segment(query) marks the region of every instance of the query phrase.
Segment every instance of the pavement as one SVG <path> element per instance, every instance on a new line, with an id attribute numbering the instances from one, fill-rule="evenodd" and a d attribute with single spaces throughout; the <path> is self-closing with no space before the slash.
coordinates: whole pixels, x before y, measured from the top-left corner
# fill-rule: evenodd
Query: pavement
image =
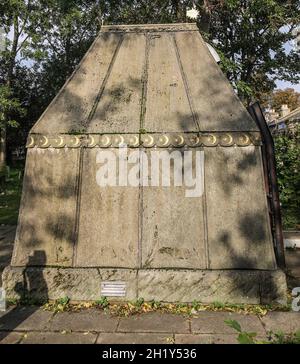
<path id="1" fill-rule="evenodd" d="M 300 312 L 270 312 L 265 317 L 224 312 L 200 312 L 192 317 L 155 312 L 126 317 L 115 317 L 98 309 L 88 309 L 78 312 L 66 312 L 54 313 L 35 307 L 12 307 L 5 313 L 0 313 L 0 344 L 7 344 L 129 344 L 237 344 L 237 333 L 225 324 L 224 320 L 232 319 L 238 321 L 244 331 L 257 333 L 257 338 L 261 340 L 267 340 L 268 332 L 272 331 L 276 332 L 280 330 L 286 333 L 295 332 L 300 329 Z"/>
<path id="2" fill-rule="evenodd" d="M 0 344 L 44 344 L 53 344 L 57 343 L 64 344 L 165 344 L 188 344 L 217 343 L 222 344 L 237 343 L 237 333 L 231 328 L 226 325 L 224 321 L 229 319 L 238 321 L 244 331 L 257 333 L 259 339 L 266 340 L 269 331 L 291 333 L 300 330 L 300 312 L 270 312 L 265 316 L 261 317 L 251 315 L 223 312 L 200 312 L 191 317 L 155 312 L 126 317 L 116 317 L 97 309 L 87 309 L 77 312 L 68 312 L 54 313 L 38 307 L 17 307 L 11 307 L 5 312 L 0 312 Z M 5 266 L 9 264 L 12 253 L 15 227 L 1 226 L 0 231 L 0 276 Z M 300 250 L 287 250 L 286 257 L 292 284 L 300 284 Z"/>

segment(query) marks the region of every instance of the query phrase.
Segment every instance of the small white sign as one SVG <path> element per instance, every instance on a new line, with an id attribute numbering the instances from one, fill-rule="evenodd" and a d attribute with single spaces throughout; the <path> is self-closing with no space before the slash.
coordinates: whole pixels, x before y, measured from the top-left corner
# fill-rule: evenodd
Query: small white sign
<path id="1" fill-rule="evenodd" d="M 115 281 L 107 281 L 101 283 L 101 296 L 104 297 L 125 297 L 126 293 L 126 284 L 125 282 Z"/>
<path id="2" fill-rule="evenodd" d="M 0 288 L 0 311 L 6 311 L 6 296 L 4 288 Z"/>

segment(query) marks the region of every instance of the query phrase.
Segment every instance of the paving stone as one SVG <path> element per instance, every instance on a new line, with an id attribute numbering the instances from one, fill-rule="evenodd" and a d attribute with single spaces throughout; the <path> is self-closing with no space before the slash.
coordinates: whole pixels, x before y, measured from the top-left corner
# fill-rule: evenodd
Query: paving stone
<path id="1" fill-rule="evenodd" d="M 201 334 L 194 335 L 192 334 L 176 334 L 175 337 L 175 344 L 238 344 L 237 338 L 238 334 L 215 334 L 217 335 Z"/>
<path id="2" fill-rule="evenodd" d="M 20 343 L 23 338 L 24 334 L 25 333 L 11 332 L 0 332 L 0 344 L 16 344 Z"/>
<path id="3" fill-rule="evenodd" d="M 193 333 L 212 334 L 231 334 L 235 333 L 235 330 L 226 325 L 224 321 L 227 320 L 234 320 L 238 321 L 244 331 L 250 332 L 254 332 L 258 334 L 265 334 L 264 329 L 258 317 L 251 315 L 238 314 L 234 313 L 222 312 L 200 312 L 197 318 L 193 318 L 191 322 L 191 328 Z"/>
<path id="4" fill-rule="evenodd" d="M 174 339 L 172 334 L 166 334 L 164 335 L 160 333 L 100 333 L 97 340 L 97 344 L 162 344 L 173 343 Z"/>
<path id="5" fill-rule="evenodd" d="M 0 317 L 0 331 L 14 330 L 23 331 L 29 331 L 34 330 L 39 331 L 46 330 L 49 321 L 53 314 L 53 313 L 40 309 L 36 307 L 14 307 Z"/>
<path id="6" fill-rule="evenodd" d="M 79 312 L 64 312 L 56 314 L 53 318 L 50 323 L 50 331 L 62 331 L 64 330 L 78 332 L 88 331 L 93 332 L 113 332 L 116 330 L 119 318 L 113 317 L 98 310 L 91 310 L 93 309 Z"/>
<path id="7" fill-rule="evenodd" d="M 271 331 L 275 332 L 282 331 L 286 333 L 291 333 L 300 330 L 300 312 L 269 312 L 267 315 L 262 318 L 262 321 L 265 326 L 266 331 Z"/>
<path id="8" fill-rule="evenodd" d="M 188 319 L 178 315 L 165 314 L 157 313 L 150 313 L 137 316 L 134 316 L 126 318 L 121 318 L 120 323 L 118 329 L 119 332 L 155 332 L 188 333 L 189 331 L 189 324 Z"/>
<path id="9" fill-rule="evenodd" d="M 27 336 L 23 338 L 22 344 L 94 344 L 97 338 L 97 334 L 87 333 L 66 333 L 68 334 L 56 333 L 47 332 L 45 333 L 32 332 L 27 334 Z"/>

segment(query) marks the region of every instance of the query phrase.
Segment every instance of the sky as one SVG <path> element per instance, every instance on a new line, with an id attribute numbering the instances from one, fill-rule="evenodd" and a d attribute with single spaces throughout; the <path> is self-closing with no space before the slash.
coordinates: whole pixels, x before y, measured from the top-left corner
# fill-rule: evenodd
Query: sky
<path id="1" fill-rule="evenodd" d="M 278 89 L 293 88 L 297 91 L 300 92 L 300 83 L 296 84 L 293 84 L 289 82 L 283 81 L 277 81 L 276 84 Z M 291 42 L 289 42 L 285 44 L 285 49 L 288 53 L 294 46 L 295 45 Z"/>
<path id="2" fill-rule="evenodd" d="M 298 92 L 300 92 L 300 83 L 296 84 L 293 84 L 289 82 L 283 81 L 277 81 L 276 84 L 278 89 L 293 88 Z"/>

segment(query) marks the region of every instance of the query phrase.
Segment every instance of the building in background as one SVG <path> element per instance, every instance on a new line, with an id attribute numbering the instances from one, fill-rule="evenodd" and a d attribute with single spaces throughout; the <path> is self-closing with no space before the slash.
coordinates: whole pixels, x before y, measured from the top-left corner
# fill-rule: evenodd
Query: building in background
<path id="1" fill-rule="evenodd" d="M 300 107 L 299 107 L 291 111 L 288 106 L 289 105 L 283 104 L 279 112 L 277 112 L 273 109 L 269 109 L 265 112 L 265 116 L 270 129 L 272 133 L 287 132 L 293 132 L 296 128 L 297 124 L 299 124 L 300 120 Z"/>

